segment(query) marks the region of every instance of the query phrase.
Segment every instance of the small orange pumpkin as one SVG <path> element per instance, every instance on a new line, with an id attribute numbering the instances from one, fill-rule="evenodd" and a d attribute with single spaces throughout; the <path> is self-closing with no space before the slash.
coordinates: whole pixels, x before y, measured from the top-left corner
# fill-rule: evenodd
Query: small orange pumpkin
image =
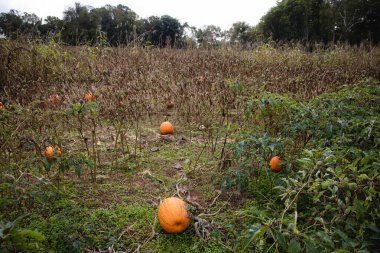
<path id="1" fill-rule="evenodd" d="M 4 109 L 5 106 L 4 105 L 1 101 L 0 103 L 0 110 Z"/>
<path id="2" fill-rule="evenodd" d="M 50 96 L 50 102 L 54 105 L 58 105 L 60 103 L 61 99 L 61 98 L 58 94 L 54 94 Z"/>
<path id="3" fill-rule="evenodd" d="M 158 209 L 158 216 L 159 222 L 161 226 L 166 232 L 171 233 L 180 233 L 184 231 L 189 225 L 190 221 L 186 207 L 186 205 L 184 201 L 178 198 L 174 197 L 170 197 L 165 199 L 160 205 Z"/>
<path id="4" fill-rule="evenodd" d="M 95 100 L 95 96 L 91 93 L 88 93 L 84 95 L 84 100 L 87 101 L 94 101 Z"/>
<path id="5" fill-rule="evenodd" d="M 56 152 L 58 157 L 61 157 L 62 156 L 62 152 L 60 148 L 59 149 L 58 147 Z"/>
<path id="6" fill-rule="evenodd" d="M 279 164 L 282 162 L 279 156 L 276 156 L 272 157 L 272 158 L 269 163 L 270 167 L 270 170 L 276 172 L 280 171 L 284 168 Z"/>
<path id="7" fill-rule="evenodd" d="M 168 121 L 163 122 L 160 126 L 160 130 L 161 134 L 165 135 L 170 134 L 174 134 L 174 130 L 173 125 Z"/>
<path id="8" fill-rule="evenodd" d="M 44 152 L 45 157 L 49 160 L 53 160 L 55 159 L 54 155 L 55 151 L 54 147 L 50 146 L 46 147 L 46 148 Z M 62 153 L 61 149 L 59 148 L 58 147 L 56 153 L 58 157 L 61 157 Z"/>

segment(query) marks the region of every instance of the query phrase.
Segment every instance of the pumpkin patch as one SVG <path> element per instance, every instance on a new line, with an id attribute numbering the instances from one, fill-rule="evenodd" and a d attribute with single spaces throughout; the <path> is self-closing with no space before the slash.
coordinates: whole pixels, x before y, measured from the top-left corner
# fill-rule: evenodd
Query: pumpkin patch
<path id="1" fill-rule="evenodd" d="M 168 36 L 166 26 L 178 23 L 165 16 L 141 19 L 125 5 L 90 8 L 78 4 L 64 12 L 65 20 L 53 18 L 33 27 L 26 23 L 27 38 L 12 33 L 0 42 L 0 252 L 186 252 L 196 253 L 243 252 L 377 252 L 380 238 L 380 111 L 380 79 L 380 53 L 380 45 L 363 44 L 353 46 L 326 44 L 322 33 L 316 37 L 312 36 L 310 19 L 330 15 L 324 7 L 329 1 L 284 0 L 279 2 L 289 10 L 298 5 L 303 10 L 312 10 L 297 34 L 307 36 L 303 41 L 277 44 L 275 34 L 267 41 L 256 27 L 249 28 L 243 23 L 224 31 L 210 27 L 203 30 L 179 23 L 173 36 Z M 11 11 L 11 17 L 39 22 L 35 17 Z M 329 19 L 335 36 L 339 38 L 343 27 Z M 255 37 L 254 43 L 245 43 L 245 37 L 240 34 Z M 145 43 L 154 38 L 161 40 L 158 44 Z M 2 12 L 0 28 L 6 16 Z M 77 30 L 82 22 L 86 29 Z"/>

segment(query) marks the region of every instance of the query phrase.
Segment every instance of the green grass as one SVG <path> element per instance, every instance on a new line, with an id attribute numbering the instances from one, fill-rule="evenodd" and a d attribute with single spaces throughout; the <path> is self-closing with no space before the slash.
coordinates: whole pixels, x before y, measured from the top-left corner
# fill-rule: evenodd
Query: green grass
<path id="1" fill-rule="evenodd" d="M 112 246 L 115 250 L 136 249 L 141 246 L 140 252 L 185 252 L 190 249 L 194 252 L 204 252 L 208 249 L 210 253 L 215 251 L 219 240 L 216 235 L 212 239 L 216 241 L 214 246 L 209 246 L 197 236 L 192 224 L 183 234 L 175 235 L 167 234 L 160 228 L 156 216 L 158 202 L 164 197 L 172 195 L 176 190 L 175 186 L 179 182 L 191 189 L 197 188 L 195 197 L 204 205 L 215 196 L 215 187 L 211 181 L 198 186 L 196 180 L 193 183 L 191 175 L 185 182 L 181 178 L 182 172 L 193 175 L 191 161 L 198 158 L 201 145 L 187 142 L 180 144 L 174 142 L 158 144 L 159 150 L 155 152 L 145 149 L 138 157 L 139 166 L 116 170 L 113 175 L 105 177 L 96 184 L 78 182 L 67 180 L 61 187 L 61 192 L 49 203 L 41 203 L 32 210 L 31 215 L 23 221 L 22 226 L 42 233 L 46 238 L 45 244 L 47 249 L 51 249 L 55 252 L 80 252 L 84 249 L 106 249 Z M 208 165 L 209 155 L 207 151 L 201 154 L 198 161 L 199 166 Z M 151 235 L 153 230 L 157 233 L 154 238 L 143 244 Z M 178 169 L 174 168 L 175 163 L 183 163 L 183 168 Z M 203 175 L 208 171 L 201 171 Z M 149 171 L 150 175 L 143 172 Z"/>
<path id="2" fill-rule="evenodd" d="M 120 249 L 132 247 L 142 241 L 150 232 L 155 220 L 155 208 L 134 205 L 116 204 L 106 208 L 89 209 L 84 207 L 79 206 L 71 200 L 64 199 L 53 205 L 57 206 L 47 218 L 41 215 L 35 214 L 29 217 L 25 224 L 29 228 L 43 233 L 46 237 L 46 241 L 50 248 L 62 252 L 70 252 L 77 251 L 84 247 L 89 248 L 104 249 L 112 246 L 116 249 Z"/>

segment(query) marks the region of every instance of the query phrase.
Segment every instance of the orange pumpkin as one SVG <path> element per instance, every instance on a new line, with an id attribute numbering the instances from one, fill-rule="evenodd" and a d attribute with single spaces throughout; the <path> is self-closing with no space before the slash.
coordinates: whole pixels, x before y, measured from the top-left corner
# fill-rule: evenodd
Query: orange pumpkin
<path id="1" fill-rule="evenodd" d="M 95 96 L 91 93 L 88 93 L 84 95 L 84 100 L 87 101 L 94 101 L 95 100 Z"/>
<path id="2" fill-rule="evenodd" d="M 0 102 L 0 110 L 4 109 L 4 106 L 2 102 Z"/>
<path id="3" fill-rule="evenodd" d="M 59 148 L 58 147 L 56 152 L 58 157 L 61 157 L 62 153 L 61 149 Z"/>
<path id="4" fill-rule="evenodd" d="M 161 134 L 165 135 L 168 134 L 172 134 L 174 133 L 174 129 L 172 124 L 170 122 L 166 121 L 167 122 L 163 122 L 160 126 L 160 130 Z"/>
<path id="5" fill-rule="evenodd" d="M 59 104 L 61 100 L 61 98 L 58 94 L 54 94 L 50 96 L 50 102 L 55 105 Z"/>
<path id="6" fill-rule="evenodd" d="M 175 197 L 171 197 L 164 200 L 160 205 L 158 210 L 158 214 L 159 222 L 161 226 L 166 232 L 171 233 L 180 233 L 184 231 L 188 227 L 190 223 L 190 219 L 187 212 L 186 205 L 184 201 Z"/>
<path id="7" fill-rule="evenodd" d="M 50 146 L 46 147 L 46 148 L 44 152 L 45 157 L 49 160 L 53 160 L 55 159 L 54 155 L 55 151 L 54 147 Z M 60 148 L 57 148 L 57 149 L 56 153 L 59 158 L 62 154 L 62 152 Z"/>
<path id="8" fill-rule="evenodd" d="M 270 166 L 270 170 L 273 171 L 277 172 L 282 170 L 283 168 L 281 164 L 280 163 L 282 162 L 279 156 L 275 156 L 270 160 L 269 164 Z"/>

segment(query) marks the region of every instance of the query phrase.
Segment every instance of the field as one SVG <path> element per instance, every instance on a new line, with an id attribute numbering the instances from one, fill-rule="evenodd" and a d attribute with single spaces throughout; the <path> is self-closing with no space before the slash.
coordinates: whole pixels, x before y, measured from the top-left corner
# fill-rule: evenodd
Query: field
<path id="1" fill-rule="evenodd" d="M 5 252 L 343 252 L 377 252 L 380 238 L 380 212 L 378 202 L 380 198 L 380 48 L 355 48 L 343 45 L 307 52 L 300 47 L 263 45 L 253 50 L 213 49 L 175 49 L 68 47 L 51 42 L 46 44 L 1 41 L 0 46 L 0 185 L 0 251 Z M 182 234 L 167 234 L 158 223 L 157 210 L 161 201 L 173 195 L 186 201 L 191 224 Z M 174 126 L 174 135 L 160 135 L 159 127 L 163 121 L 170 121 Z M 281 158 L 281 171 L 270 170 L 269 162 L 274 155 Z M 43 152 L 48 145 L 55 148 L 51 158 Z"/>

